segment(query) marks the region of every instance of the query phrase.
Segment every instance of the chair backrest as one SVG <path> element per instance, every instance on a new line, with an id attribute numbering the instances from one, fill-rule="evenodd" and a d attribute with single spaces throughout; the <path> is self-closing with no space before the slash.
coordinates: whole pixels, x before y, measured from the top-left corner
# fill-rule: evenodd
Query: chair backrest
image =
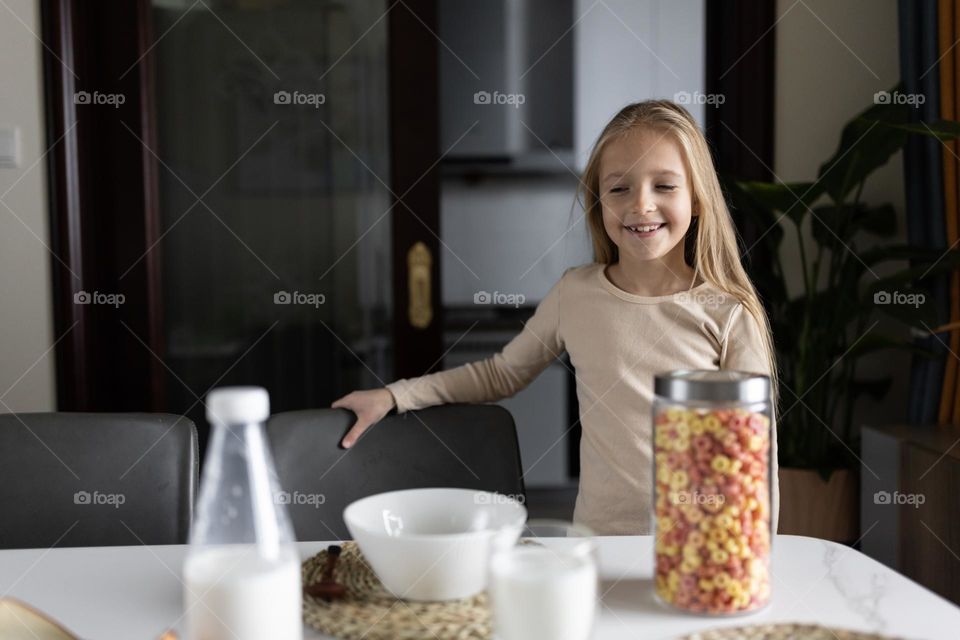
<path id="1" fill-rule="evenodd" d="M 29 548 L 59 546 L 96 546 L 187 543 L 197 483 L 198 465 L 197 438 L 195 425 L 187 418 L 165 414 L 120 413 L 9 413 L 0 415 L 0 548 Z"/>
<path id="2" fill-rule="evenodd" d="M 444 405 L 423 410 L 389 416 L 371 428 L 349 450 L 340 447 L 340 441 L 356 419 L 352 412 L 336 409 L 298 411 L 276 414 L 269 420 L 268 433 L 280 480 L 289 500 L 287 505 L 299 540 L 348 539 L 350 535 L 342 519 L 343 509 L 354 500 L 385 491 L 427 487 L 451 487 L 475 489 L 525 497 L 519 448 L 514 422 L 508 410 L 495 405 Z"/>

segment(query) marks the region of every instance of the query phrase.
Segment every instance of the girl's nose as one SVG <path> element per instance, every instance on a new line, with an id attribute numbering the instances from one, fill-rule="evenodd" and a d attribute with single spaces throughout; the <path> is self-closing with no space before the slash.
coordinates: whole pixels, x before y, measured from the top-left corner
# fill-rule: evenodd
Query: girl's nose
<path id="1" fill-rule="evenodd" d="M 634 208 L 637 213 L 643 213 L 654 210 L 656 206 L 653 198 L 653 194 L 643 189 L 640 189 L 634 204 Z"/>

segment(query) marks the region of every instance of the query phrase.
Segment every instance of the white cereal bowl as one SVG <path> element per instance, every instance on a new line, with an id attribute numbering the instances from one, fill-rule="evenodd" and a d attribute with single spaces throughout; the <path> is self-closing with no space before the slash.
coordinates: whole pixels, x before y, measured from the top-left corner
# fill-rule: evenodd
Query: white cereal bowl
<path id="1" fill-rule="evenodd" d="M 473 596 L 485 589 L 490 546 L 495 537 L 497 544 L 515 544 L 527 519 L 527 510 L 519 501 L 505 495 L 469 489 L 447 488 L 430 488 L 394 491 L 374 495 L 355 501 L 346 507 L 343 516 L 348 529 L 383 585 L 399 598 L 421 601 L 453 600 Z"/>

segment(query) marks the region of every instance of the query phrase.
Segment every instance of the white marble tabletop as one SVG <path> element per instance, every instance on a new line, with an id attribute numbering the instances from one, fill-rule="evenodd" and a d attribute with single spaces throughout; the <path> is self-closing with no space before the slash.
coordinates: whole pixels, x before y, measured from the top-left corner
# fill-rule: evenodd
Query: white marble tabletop
<path id="1" fill-rule="evenodd" d="M 856 550 L 822 540 L 793 536 L 777 536 L 774 548 L 772 602 L 766 609 L 748 616 L 718 619 L 684 615 L 664 609 L 654 601 L 652 593 L 652 539 L 648 536 L 598 537 L 602 595 L 594 640 L 674 638 L 695 631 L 714 627 L 777 622 L 806 622 L 919 639 L 960 638 L 960 608 Z M 181 568 L 186 546 L 134 546 L 13 550 L 0 551 L 0 594 L 15 597 L 47 613 L 85 640 L 151 640 L 170 627 L 182 630 Z M 303 559 L 326 547 L 328 542 L 299 543 Z M 306 629 L 305 639 L 325 638 Z"/>

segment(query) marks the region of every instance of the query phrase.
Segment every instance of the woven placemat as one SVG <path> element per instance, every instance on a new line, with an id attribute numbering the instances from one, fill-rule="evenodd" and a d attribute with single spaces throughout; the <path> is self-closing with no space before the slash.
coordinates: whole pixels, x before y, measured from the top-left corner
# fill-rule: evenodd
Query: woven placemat
<path id="1" fill-rule="evenodd" d="M 467 599 L 444 602 L 417 602 L 398 599 L 384 587 L 362 555 L 355 542 L 348 541 L 340 545 L 342 550 L 335 571 L 335 580 L 346 587 L 346 597 L 341 600 L 329 602 L 303 594 L 303 614 L 305 623 L 321 632 L 345 640 L 420 640 L 427 637 L 439 640 L 488 640 L 492 636 L 490 614 L 485 593 Z M 320 581 L 328 552 L 323 550 L 302 564 L 302 578 L 304 586 Z"/>
<path id="2" fill-rule="evenodd" d="M 769 624 L 708 630 L 685 636 L 681 640 L 902 640 L 897 638 L 856 631 L 825 627 L 818 625 L 792 624 Z"/>
<path id="3" fill-rule="evenodd" d="M 346 588 L 346 596 L 343 600 L 329 602 L 303 594 L 303 620 L 317 631 L 345 640 L 421 640 L 425 638 L 440 640 L 489 640 L 492 636 L 492 622 L 485 592 L 468 599 L 444 602 L 417 602 L 398 599 L 384 587 L 362 555 L 356 543 L 348 540 L 341 545 L 342 550 L 335 571 L 335 579 Z M 904 640 L 899 638 L 817 625 L 791 623 L 754 625 L 708 630 L 685 636 L 679 640 Z M 302 564 L 302 581 L 305 586 L 320 581 L 328 552 L 323 550 Z"/>

